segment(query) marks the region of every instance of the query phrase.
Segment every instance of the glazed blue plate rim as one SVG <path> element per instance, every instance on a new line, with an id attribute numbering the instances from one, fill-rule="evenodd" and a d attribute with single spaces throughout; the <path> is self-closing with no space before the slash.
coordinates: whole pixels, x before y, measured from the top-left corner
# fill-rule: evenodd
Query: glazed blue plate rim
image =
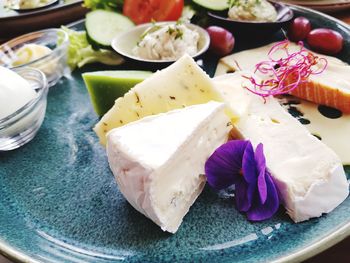
<path id="1" fill-rule="evenodd" d="M 350 221 L 345 223 L 341 226 L 334 230 L 330 233 L 320 237 L 318 240 L 303 247 L 285 256 L 283 256 L 272 261 L 270 261 L 275 263 L 290 262 L 299 262 L 307 259 L 327 249 L 341 241 L 349 236 L 350 236 Z M 0 253 L 11 260 L 16 262 L 20 262 L 41 263 L 28 255 L 9 245 L 4 241 L 0 238 Z M 304 11 L 318 15 L 326 19 L 331 20 L 350 30 L 350 26 L 348 24 L 326 14 L 308 8 L 287 4 L 294 9 Z M 82 20 L 75 22 L 78 23 Z M 74 25 L 75 23 L 73 23 L 70 25 Z"/>
<path id="2" fill-rule="evenodd" d="M 281 257 L 271 262 L 274 263 L 299 262 L 307 259 L 331 247 L 344 239 L 350 235 L 350 221 L 338 229 L 331 234 L 299 250 L 286 256 Z M 11 260 L 18 262 L 41 263 L 36 260 L 14 248 L 8 245 L 0 239 L 0 253 Z"/>

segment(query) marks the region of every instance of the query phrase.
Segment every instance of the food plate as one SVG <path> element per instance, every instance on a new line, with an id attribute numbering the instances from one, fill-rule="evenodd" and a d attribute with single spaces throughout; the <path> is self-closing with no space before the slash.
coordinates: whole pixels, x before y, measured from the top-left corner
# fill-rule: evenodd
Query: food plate
<path id="1" fill-rule="evenodd" d="M 46 119 L 38 134 L 31 143 L 18 150 L 0 154 L 0 249 L 3 254 L 17 261 L 36 262 L 92 262 L 101 263 L 121 261 L 134 262 L 181 262 L 188 261 L 233 262 L 279 262 L 300 261 L 312 256 L 350 235 L 350 197 L 331 213 L 309 221 L 297 224 L 293 223 L 282 209 L 271 219 L 260 223 L 251 223 L 234 209 L 233 199 L 219 199 L 213 191 L 206 188 L 185 218 L 183 224 L 175 235 L 162 232 L 156 225 L 132 208 L 119 192 L 109 167 L 104 149 L 100 146 L 92 128 L 98 119 L 93 111 L 86 89 L 80 76 L 83 71 L 75 71 L 71 80 L 65 79 L 50 89 Z M 338 56 L 350 64 L 350 29 L 344 24 L 320 13 L 297 7 L 292 7 L 297 15 L 302 15 L 310 19 L 314 25 L 333 28 L 344 35 L 346 43 L 344 51 Z M 203 60 L 205 68 L 210 74 L 214 73 L 217 59 L 208 54 Z M 255 47 L 266 43 L 240 43 L 236 50 Z M 96 65 L 84 68 L 84 71 L 101 70 L 101 66 Z M 133 64 L 126 64 L 117 68 L 135 68 Z M 277 40 L 283 34 L 279 34 L 267 41 Z M 350 177 L 350 168 L 346 167 L 348 178 Z"/>
<path id="2" fill-rule="evenodd" d="M 11 9 L 18 12 L 26 12 L 36 10 L 43 8 L 46 8 L 52 5 L 58 4 L 59 2 L 59 0 L 51 0 L 46 3 L 35 7 L 27 7 L 21 8 L 19 4 L 19 3 L 15 5 L 8 7 Z"/>
<path id="3" fill-rule="evenodd" d="M 52 5 L 47 7 L 25 12 L 19 12 L 3 7 L 4 0 L 0 4 L 0 43 L 14 36 L 28 32 L 50 27 L 59 26 L 74 21 L 83 17 L 87 10 L 82 7 L 82 0 L 60 0 L 58 4 Z"/>
<path id="4" fill-rule="evenodd" d="M 273 1 L 276 2 L 283 2 L 291 4 L 304 6 L 310 8 L 321 11 L 326 12 L 333 12 L 350 9 L 350 1 L 348 0 L 340 0 L 342 1 L 336 0 L 308 0 L 310 1 L 304 0 L 305 1 L 299 0 L 286 0 L 284 1 Z"/>

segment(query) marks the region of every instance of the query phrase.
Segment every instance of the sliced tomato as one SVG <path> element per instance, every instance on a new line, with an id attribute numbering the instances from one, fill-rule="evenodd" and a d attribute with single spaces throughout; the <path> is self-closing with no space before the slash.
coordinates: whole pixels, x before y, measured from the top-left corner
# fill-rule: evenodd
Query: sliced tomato
<path id="1" fill-rule="evenodd" d="M 184 0 L 125 0 L 123 8 L 123 14 L 127 16 L 137 24 L 145 23 L 149 22 L 153 20 L 158 21 L 174 21 L 179 19 L 182 13 L 184 5 Z"/>

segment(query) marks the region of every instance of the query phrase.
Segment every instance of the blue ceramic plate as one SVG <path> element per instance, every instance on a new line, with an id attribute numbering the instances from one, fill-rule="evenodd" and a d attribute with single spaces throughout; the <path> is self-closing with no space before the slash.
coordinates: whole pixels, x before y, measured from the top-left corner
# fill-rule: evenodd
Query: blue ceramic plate
<path id="1" fill-rule="evenodd" d="M 104 263 L 120 261 L 135 262 L 183 262 L 187 261 L 230 262 L 245 262 L 298 261 L 316 254 L 346 237 L 350 232 L 350 198 L 328 215 L 299 224 L 294 224 L 282 209 L 270 220 L 260 223 L 251 223 L 234 209 L 233 199 L 221 199 L 207 187 L 185 217 L 183 224 L 175 235 L 162 232 L 158 227 L 130 206 L 120 193 L 109 169 L 104 149 L 100 146 L 92 128 L 98 119 L 91 106 L 87 92 L 81 78 L 81 71 L 75 71 L 72 80 L 62 80 L 57 86 L 50 88 L 46 119 L 38 134 L 32 142 L 14 152 L 0 153 L 0 249 L 2 253 L 17 261 L 36 262 L 87 262 Z M 324 26 L 335 28 L 346 37 L 346 47 L 340 57 L 350 63 L 350 30 L 343 24 L 319 13 L 299 8 L 293 8 L 297 14 L 309 17 L 315 26 Z M 217 59 L 209 55 L 203 59 L 208 72 L 213 73 Z M 241 43 L 239 49 L 257 46 L 263 43 Z M 83 69 L 86 71 L 102 69 L 100 65 Z M 131 63 L 121 68 L 135 68 Z M 349 177 L 350 169 L 346 169 Z"/>

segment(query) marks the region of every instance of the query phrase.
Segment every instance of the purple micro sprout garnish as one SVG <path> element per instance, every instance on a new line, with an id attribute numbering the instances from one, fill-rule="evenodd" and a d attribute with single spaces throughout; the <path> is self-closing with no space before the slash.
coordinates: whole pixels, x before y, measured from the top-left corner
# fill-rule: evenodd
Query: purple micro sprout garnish
<path id="1" fill-rule="evenodd" d="M 328 63 L 325 58 L 321 58 L 304 48 L 303 42 L 298 42 L 299 50 L 292 52 L 288 49 L 290 43 L 288 40 L 284 40 L 275 44 L 268 53 L 268 60 L 258 63 L 255 67 L 255 73 L 258 73 L 259 78 L 262 77 L 262 81 L 253 76 L 243 76 L 250 81 L 253 86 L 252 88 L 244 87 L 251 92 L 262 97 L 274 96 L 289 93 L 295 89 L 301 84 L 307 82 L 311 75 L 317 75 L 323 73 L 326 68 Z"/>
<path id="2" fill-rule="evenodd" d="M 246 213 L 248 219 L 252 221 L 261 221 L 271 218 L 277 212 L 280 203 L 277 190 L 273 180 L 266 166 L 266 162 L 263 150 L 263 145 L 259 144 L 254 152 L 253 147 L 250 141 L 240 140 L 232 140 L 221 146 L 210 156 L 205 165 L 205 170 L 207 178 L 208 184 L 216 190 L 223 190 L 235 184 L 235 200 L 238 211 Z"/>

